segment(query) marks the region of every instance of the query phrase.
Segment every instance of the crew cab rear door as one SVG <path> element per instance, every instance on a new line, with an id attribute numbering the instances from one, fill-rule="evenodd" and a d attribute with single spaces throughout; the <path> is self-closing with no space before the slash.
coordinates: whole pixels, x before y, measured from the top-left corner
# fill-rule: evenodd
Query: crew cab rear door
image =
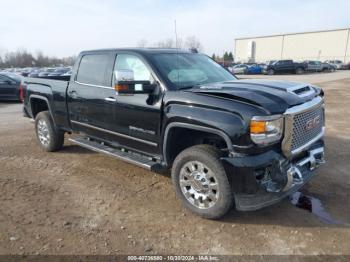
<path id="1" fill-rule="evenodd" d="M 105 98 L 109 96 L 112 89 L 112 73 L 116 54 L 115 51 L 97 51 L 99 52 L 84 53 L 78 57 L 77 64 L 74 69 L 74 75 L 71 79 L 67 91 L 67 101 L 70 120 L 73 130 L 83 132 L 91 136 L 104 139 L 106 134 L 102 129 L 105 127 L 107 119 L 105 113 Z"/>
<path id="2" fill-rule="evenodd" d="M 159 154 L 159 145 L 161 118 L 161 99 L 154 103 L 148 105 L 147 100 L 150 94 L 144 94 L 138 93 L 126 95 L 117 94 L 115 90 L 108 90 L 109 95 L 105 99 L 105 113 L 107 120 L 105 123 L 105 129 L 112 131 L 108 134 L 110 139 L 116 140 L 121 144 L 128 147 L 133 148 L 146 153 Z M 155 75 L 150 66 L 144 58 L 138 54 L 124 51 L 120 51 L 117 55 L 114 70 L 126 70 L 133 71 L 134 81 L 149 81 L 152 83 L 157 83 Z"/>

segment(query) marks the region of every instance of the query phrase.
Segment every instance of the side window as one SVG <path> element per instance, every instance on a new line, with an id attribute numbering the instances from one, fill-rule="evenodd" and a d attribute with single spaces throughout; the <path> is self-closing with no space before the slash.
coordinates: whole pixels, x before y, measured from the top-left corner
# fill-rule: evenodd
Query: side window
<path id="1" fill-rule="evenodd" d="M 109 54 L 93 54 L 91 55 L 84 55 L 81 60 L 78 71 L 76 81 L 80 82 L 80 83 L 110 87 L 112 85 L 111 80 L 112 82 L 112 71 L 114 59 L 113 55 Z"/>
<path id="2" fill-rule="evenodd" d="M 150 72 L 142 60 L 138 57 L 134 55 L 126 54 L 118 54 L 117 57 L 116 61 L 115 70 L 123 70 L 127 69 L 128 70 L 132 70 L 134 74 L 134 80 L 137 81 L 149 81 L 153 82 L 153 79 Z"/>

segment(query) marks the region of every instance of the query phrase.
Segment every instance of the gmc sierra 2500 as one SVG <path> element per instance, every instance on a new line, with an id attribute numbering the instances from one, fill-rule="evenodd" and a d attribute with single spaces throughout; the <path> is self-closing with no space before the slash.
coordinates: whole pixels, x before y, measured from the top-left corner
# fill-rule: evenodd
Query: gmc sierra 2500
<path id="1" fill-rule="evenodd" d="M 86 148 L 109 155 L 157 172 L 162 172 L 170 169 L 174 188 L 183 205 L 200 216 L 212 219 L 220 218 L 234 205 L 237 210 L 254 210 L 275 203 L 299 189 L 313 176 L 317 167 L 324 162 L 324 106 L 322 89 L 311 85 L 291 82 L 256 80 L 237 80 L 234 76 L 208 57 L 193 51 L 166 49 L 112 49 L 82 52 L 78 57 L 69 81 L 28 78 L 23 84 L 25 92 L 24 115 L 35 119 L 35 129 L 40 146 L 47 151 L 59 150 L 63 146 L 65 133 L 79 133 L 69 140 Z"/>

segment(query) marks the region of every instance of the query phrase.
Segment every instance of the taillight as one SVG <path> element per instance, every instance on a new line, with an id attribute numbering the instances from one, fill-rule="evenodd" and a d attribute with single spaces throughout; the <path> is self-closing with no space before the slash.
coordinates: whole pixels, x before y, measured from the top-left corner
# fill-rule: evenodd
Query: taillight
<path id="1" fill-rule="evenodd" d="M 21 83 L 19 90 L 19 98 L 22 103 L 24 100 L 24 87 Z"/>

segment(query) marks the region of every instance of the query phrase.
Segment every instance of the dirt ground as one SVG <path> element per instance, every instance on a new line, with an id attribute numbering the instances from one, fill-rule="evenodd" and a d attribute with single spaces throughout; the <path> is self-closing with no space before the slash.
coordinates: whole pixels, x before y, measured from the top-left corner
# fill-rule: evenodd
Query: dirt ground
<path id="1" fill-rule="evenodd" d="M 37 144 L 33 124 L 21 115 L 21 103 L 0 103 L 0 254 L 178 254 L 251 254 L 350 254 L 350 92 L 350 71 L 331 74 L 298 76 L 273 76 L 268 78 L 308 81 L 316 83 L 323 88 L 326 94 L 326 125 L 327 163 L 319 169 L 312 181 L 302 189 L 304 193 L 320 200 L 325 212 L 332 218 L 333 222 L 327 223 L 311 212 L 295 207 L 287 199 L 276 205 L 255 212 L 239 212 L 232 210 L 222 221 L 213 221 L 202 219 L 186 211 L 175 196 L 169 177 L 153 173 L 104 155 L 92 152 L 66 142 L 63 150 L 55 153 L 44 153 Z"/>

